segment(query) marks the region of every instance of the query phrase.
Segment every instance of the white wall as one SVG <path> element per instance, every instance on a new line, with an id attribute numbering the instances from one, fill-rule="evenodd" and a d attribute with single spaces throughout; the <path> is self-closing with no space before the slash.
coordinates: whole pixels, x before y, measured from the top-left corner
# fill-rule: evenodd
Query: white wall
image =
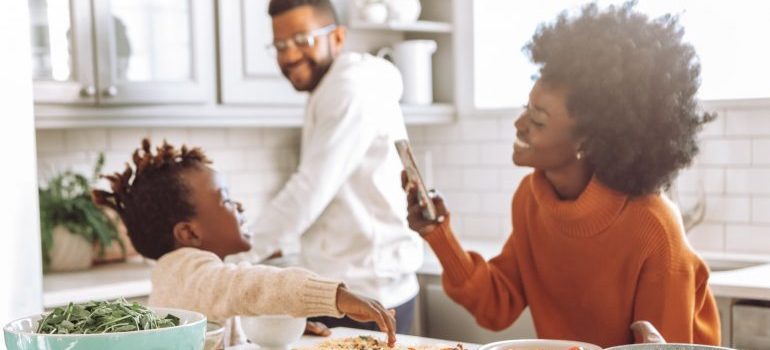
<path id="1" fill-rule="evenodd" d="M 228 180 L 231 196 L 242 202 L 246 210 L 247 218 L 252 219 L 286 182 L 298 163 L 300 128 L 292 128 L 187 129 L 165 128 L 147 129 L 117 128 L 105 129 L 96 128 L 90 129 L 56 130 L 41 130 L 37 131 L 38 143 L 38 166 L 41 183 L 61 170 L 70 169 L 90 175 L 99 152 L 104 152 L 106 157 L 105 172 L 110 173 L 123 170 L 133 151 L 139 146 L 142 137 L 149 137 L 155 145 L 161 143 L 164 139 L 176 146 L 187 144 L 201 147 L 214 162 L 213 166 L 224 173 Z M 106 182 L 102 181 L 99 186 L 106 186 Z"/>
<path id="2" fill-rule="evenodd" d="M 0 173 L 0 193 L 2 197 L 0 204 L 0 280 L 3 286 L 0 290 L 0 324 L 4 324 L 13 319 L 42 311 L 42 286 L 36 174 L 35 161 L 35 139 L 32 103 L 31 69 L 29 61 L 28 12 L 26 1 L 2 1 L 0 5 L 0 40 L 4 51 L 0 58 L 0 105 L 2 109 L 2 126 L 0 130 L 0 148 L 3 152 L 2 169 Z"/>

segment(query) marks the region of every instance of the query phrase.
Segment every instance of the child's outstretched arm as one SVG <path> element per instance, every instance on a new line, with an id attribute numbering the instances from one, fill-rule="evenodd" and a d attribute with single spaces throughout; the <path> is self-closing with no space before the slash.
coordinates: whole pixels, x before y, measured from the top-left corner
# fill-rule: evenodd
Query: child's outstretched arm
<path id="1" fill-rule="evenodd" d="M 330 316 L 341 317 L 346 314 L 359 321 L 375 321 L 382 331 L 389 334 L 389 342 L 395 342 L 395 320 L 378 302 L 352 293 L 339 282 L 322 278 L 306 270 L 298 268 L 278 268 L 260 265 L 240 264 L 225 264 L 213 253 L 191 248 L 180 248 L 160 258 L 152 274 L 153 289 L 150 298 L 150 304 L 158 306 L 183 308 L 201 312 L 213 319 L 224 319 L 239 315 L 256 315 L 285 314 L 297 317 Z"/>

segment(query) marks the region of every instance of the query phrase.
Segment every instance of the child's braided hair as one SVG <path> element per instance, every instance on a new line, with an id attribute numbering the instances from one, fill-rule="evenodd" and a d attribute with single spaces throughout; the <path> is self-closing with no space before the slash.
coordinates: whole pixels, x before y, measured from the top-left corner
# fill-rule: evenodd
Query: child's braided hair
<path id="1" fill-rule="evenodd" d="M 173 250 L 175 245 L 173 230 L 177 223 L 188 220 L 195 215 L 195 207 L 189 202 L 190 190 L 182 176 L 184 172 L 211 163 L 200 148 L 189 148 L 183 145 L 180 150 L 165 142 L 152 153 L 150 141 L 146 138 L 142 140 L 141 148 L 135 150 L 132 157 L 134 168 L 127 162 L 125 171 L 103 176 L 109 181 L 112 192 L 97 190 L 92 190 L 92 199 L 96 204 L 110 208 L 116 211 L 125 225 L 132 243 L 138 252 L 147 258 L 156 259 Z"/>

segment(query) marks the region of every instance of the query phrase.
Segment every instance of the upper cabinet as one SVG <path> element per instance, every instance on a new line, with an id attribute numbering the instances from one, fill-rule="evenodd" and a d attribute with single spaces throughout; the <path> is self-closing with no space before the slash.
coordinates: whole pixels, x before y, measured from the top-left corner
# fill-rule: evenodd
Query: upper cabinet
<path id="1" fill-rule="evenodd" d="M 70 2 L 61 1 L 29 0 L 32 49 L 31 55 L 33 71 L 35 101 L 45 103 L 94 104 L 96 100 L 96 81 L 94 71 L 91 18 L 92 14 L 91 7 L 88 1 L 77 0 Z"/>
<path id="2" fill-rule="evenodd" d="M 33 70 L 35 82 L 35 101 L 40 103 L 91 105 L 174 104 L 205 103 L 215 101 L 215 58 L 213 5 L 212 1 L 170 0 L 85 0 L 58 1 L 30 0 Z"/>
<path id="3" fill-rule="evenodd" d="M 269 0 L 30 0 L 36 123 L 38 128 L 199 126 L 204 127 L 251 126 L 301 126 L 307 93 L 298 93 L 281 73 L 275 57 L 266 47 L 272 40 L 272 21 L 267 12 Z M 429 96 L 426 102 L 412 103 L 406 97 L 402 102 L 405 118 L 408 124 L 442 123 L 454 120 L 455 110 L 456 27 L 453 21 L 457 0 L 421 0 L 420 18 L 407 21 L 373 21 L 371 17 L 361 16 L 360 5 L 371 2 L 354 0 L 333 0 L 340 14 L 341 22 L 349 27 L 345 50 L 375 54 L 389 52 L 388 58 L 401 70 L 407 93 L 417 91 L 406 86 L 427 87 L 429 94 L 413 94 L 409 96 Z M 421 47 L 422 54 L 411 55 L 409 50 L 400 50 L 399 44 L 411 40 L 428 40 L 436 44 Z M 394 3 L 416 3 L 418 0 L 387 0 Z M 418 64 L 410 64 L 414 57 L 421 58 Z"/>
<path id="4" fill-rule="evenodd" d="M 272 40 L 271 18 L 267 13 L 269 0 L 224 0 L 218 2 L 219 10 L 219 25 L 221 101 L 225 104 L 301 105 L 305 100 L 305 94 L 296 92 L 291 85 L 282 75 L 273 55 L 265 48 Z"/>

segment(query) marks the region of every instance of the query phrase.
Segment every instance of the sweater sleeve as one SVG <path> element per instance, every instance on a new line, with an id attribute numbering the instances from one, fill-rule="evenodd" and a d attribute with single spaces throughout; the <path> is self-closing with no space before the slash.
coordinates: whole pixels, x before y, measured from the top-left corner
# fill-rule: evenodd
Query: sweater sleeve
<path id="1" fill-rule="evenodd" d="M 679 268 L 674 270 L 662 268 L 653 261 L 645 265 L 640 277 L 634 302 L 634 321 L 641 320 L 649 321 L 658 329 L 665 340 L 670 343 L 691 343 L 713 345 L 720 345 L 720 324 L 716 303 L 708 287 L 708 270 L 701 261 L 694 268 Z"/>
<path id="2" fill-rule="evenodd" d="M 311 127 L 307 127 L 305 131 L 309 135 L 304 139 L 303 152 L 297 170 L 260 215 L 252 226 L 254 240 L 261 240 L 255 247 L 267 244 L 280 247 L 282 241 L 291 241 L 299 237 L 318 218 L 351 175 L 361 164 L 372 142 L 377 135 L 376 121 L 371 120 L 370 114 L 377 112 L 382 103 L 364 89 L 357 87 L 354 82 L 347 79 L 337 79 L 327 83 L 334 84 L 335 88 L 321 91 L 315 109 L 315 124 Z"/>
<path id="3" fill-rule="evenodd" d="M 342 316 L 336 306 L 336 293 L 340 283 L 320 278 L 308 271 L 297 268 L 289 268 L 281 269 L 269 266 L 251 265 L 244 263 L 237 265 L 224 263 L 214 254 L 190 248 L 182 248 L 168 254 L 160 259 L 152 274 L 152 291 L 149 304 L 157 306 L 185 308 L 201 312 L 213 319 L 225 319 L 238 315 L 286 314 L 298 317 L 324 315 L 338 317 Z"/>
<path id="4" fill-rule="evenodd" d="M 504 247 L 502 253 L 488 262 L 475 252 L 464 252 L 452 231 L 447 220 L 425 238 L 438 257 L 444 269 L 442 278 L 444 290 L 455 301 L 472 313 L 480 326 L 493 330 L 501 330 L 507 328 L 516 320 L 527 305 L 521 282 L 520 274 L 514 252 L 515 235 L 511 235 Z"/>

